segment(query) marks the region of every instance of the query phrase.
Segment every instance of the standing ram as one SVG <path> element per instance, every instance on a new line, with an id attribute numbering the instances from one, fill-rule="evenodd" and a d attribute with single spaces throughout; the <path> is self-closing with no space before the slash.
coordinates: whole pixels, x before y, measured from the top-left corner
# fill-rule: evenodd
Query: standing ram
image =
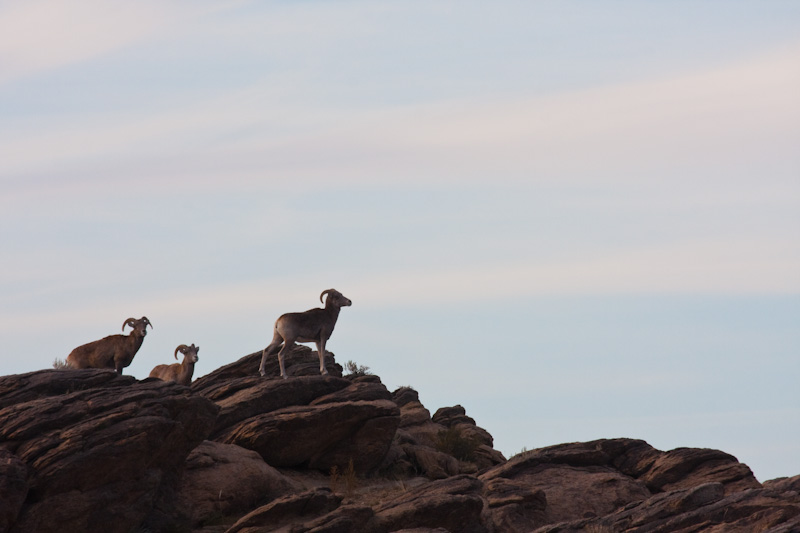
<path id="1" fill-rule="evenodd" d="M 79 369 L 94 368 L 106 368 L 115 369 L 117 373 L 121 375 L 124 368 L 130 365 L 135 355 L 141 346 L 144 338 L 147 334 L 146 327 L 154 328 L 146 316 L 139 319 L 129 318 L 123 323 L 122 332 L 126 326 L 133 328 L 129 335 L 116 334 L 85 344 L 74 349 L 67 357 L 67 364 L 73 368 Z"/>
<path id="2" fill-rule="evenodd" d="M 320 374 L 328 375 L 324 359 L 326 341 L 330 338 L 337 320 L 341 307 L 350 306 L 353 302 L 334 289 L 327 289 L 320 294 L 320 302 L 327 293 L 324 308 L 316 308 L 303 312 L 287 313 L 279 317 L 275 323 L 273 341 L 263 350 L 259 371 L 262 376 L 266 376 L 265 363 L 268 356 L 278 353 L 281 377 L 287 379 L 284 363 L 284 355 L 292 349 L 296 342 L 316 342 L 320 363 Z"/>

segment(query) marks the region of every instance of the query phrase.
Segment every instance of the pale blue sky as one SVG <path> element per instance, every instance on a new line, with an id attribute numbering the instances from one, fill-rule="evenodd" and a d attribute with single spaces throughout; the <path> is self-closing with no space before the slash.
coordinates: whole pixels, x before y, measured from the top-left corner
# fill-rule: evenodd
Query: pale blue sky
<path id="1" fill-rule="evenodd" d="M 751 466 L 760 480 L 800 473 L 800 35 L 800 4 L 786 1 L 466 2 L 324 2 L 29 0 L 0 2 L 0 304 L 1 374 L 45 369 L 78 345 L 118 331 L 125 317 L 148 315 L 155 327 L 127 372 L 142 379 L 184 342 L 201 346 L 197 376 L 266 346 L 277 315 L 316 306 L 320 291 L 335 286 L 355 302 L 342 315 L 329 347 L 342 363 L 350 359 L 372 368 L 390 388 L 413 385 L 429 410 L 461 402 L 505 454 L 561 442 L 618 437 L 643 438 L 660 449 L 689 446 L 721 448 Z"/>

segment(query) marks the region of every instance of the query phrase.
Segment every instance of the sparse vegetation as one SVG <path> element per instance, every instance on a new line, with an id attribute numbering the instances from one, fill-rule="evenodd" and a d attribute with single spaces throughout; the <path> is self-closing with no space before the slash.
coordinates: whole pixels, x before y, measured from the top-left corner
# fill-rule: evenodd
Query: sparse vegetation
<path id="1" fill-rule="evenodd" d="M 347 467 L 344 473 L 345 493 L 346 497 L 351 498 L 355 492 L 357 485 L 357 478 L 355 473 L 354 464 L 352 459 L 350 459 Z"/>
<path id="2" fill-rule="evenodd" d="M 344 482 L 344 492 L 346 498 L 351 498 L 355 493 L 358 484 L 353 461 L 354 460 L 350 459 L 346 468 L 341 472 L 338 466 L 334 465 L 330 471 L 329 487 L 335 494 L 339 489 L 340 483 Z"/>
<path id="3" fill-rule="evenodd" d="M 53 363 L 53 368 L 57 370 L 62 370 L 71 368 L 69 364 L 64 360 L 57 358 L 56 357 Z"/>
<path id="4" fill-rule="evenodd" d="M 436 439 L 436 446 L 437 450 L 450 455 L 462 461 L 475 461 L 475 454 L 481 442 L 475 437 L 465 437 L 457 427 L 451 427 L 439 432 Z"/>
<path id="5" fill-rule="evenodd" d="M 509 459 L 512 459 L 516 457 L 521 457 L 528 453 L 530 450 L 527 449 L 527 447 L 523 447 L 520 452 L 517 453 L 512 455 L 511 456 Z"/>
<path id="6" fill-rule="evenodd" d="M 359 365 L 355 362 L 349 359 L 344 366 L 345 375 L 354 377 L 358 377 L 367 375 L 371 375 L 370 367 L 361 365 Z"/>
<path id="7" fill-rule="evenodd" d="M 330 470 L 329 485 L 330 490 L 335 493 L 337 492 L 339 483 L 340 475 L 339 471 L 338 466 L 334 465 Z"/>

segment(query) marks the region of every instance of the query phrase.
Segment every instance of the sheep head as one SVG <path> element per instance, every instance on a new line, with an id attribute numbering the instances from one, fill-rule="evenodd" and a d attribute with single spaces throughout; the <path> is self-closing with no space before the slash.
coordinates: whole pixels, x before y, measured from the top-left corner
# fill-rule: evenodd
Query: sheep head
<path id="1" fill-rule="evenodd" d="M 193 344 L 190 346 L 183 344 L 178 346 L 175 350 L 174 355 L 177 360 L 177 353 L 180 351 L 187 358 L 190 363 L 196 363 L 199 359 L 198 354 L 199 348 Z"/>
<path id="2" fill-rule="evenodd" d="M 340 307 L 351 306 L 352 304 L 351 300 L 347 298 L 335 289 L 329 289 L 322 292 L 320 296 L 320 301 L 323 302 L 323 296 L 328 295 L 325 303 L 326 307 L 331 306 Z"/>
<path id="3" fill-rule="evenodd" d="M 143 317 L 139 319 L 129 318 L 123 323 L 122 330 L 124 331 L 125 326 L 130 326 L 133 330 L 131 334 L 143 337 L 146 335 L 146 327 L 149 325 L 151 329 L 154 329 L 148 318 L 143 316 Z"/>

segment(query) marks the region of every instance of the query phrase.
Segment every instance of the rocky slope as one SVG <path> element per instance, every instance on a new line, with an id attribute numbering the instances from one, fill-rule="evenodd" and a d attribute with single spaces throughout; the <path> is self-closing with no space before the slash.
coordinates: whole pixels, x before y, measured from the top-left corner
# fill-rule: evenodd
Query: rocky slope
<path id="1" fill-rule="evenodd" d="M 257 376 L 260 353 L 251 354 L 195 381 L 190 388 L 151 379 L 139 380 L 104 370 L 48 370 L 0 378 L 0 532 L 274 532 L 540 532 L 800 532 L 800 476 L 758 483 L 748 467 L 722 451 L 685 448 L 660 452 L 641 440 L 615 439 L 557 445 L 527 452 L 507 460 L 493 448 L 493 438 L 458 406 L 442 408 L 431 415 L 410 387 L 389 392 L 377 376 L 345 376 L 329 353 L 329 376 L 319 376 L 313 352 L 300 346 L 287 358 L 288 380 L 279 379 L 276 360 L 267 379 Z"/>

